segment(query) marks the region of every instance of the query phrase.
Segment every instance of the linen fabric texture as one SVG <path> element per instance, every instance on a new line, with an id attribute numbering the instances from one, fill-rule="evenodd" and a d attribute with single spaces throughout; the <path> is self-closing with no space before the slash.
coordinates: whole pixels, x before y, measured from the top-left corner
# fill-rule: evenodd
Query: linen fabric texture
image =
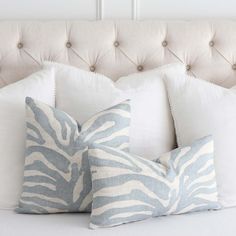
<path id="1" fill-rule="evenodd" d="M 154 162 L 143 158 L 114 148 L 95 144 L 90 146 L 88 152 L 93 190 L 93 199 L 90 228 L 95 229 L 101 227 L 108 227 L 145 219 L 151 217 L 175 214 L 180 214 L 189 212 L 200 211 L 219 208 L 217 193 L 217 186 L 215 177 L 213 140 L 210 135 L 194 142 L 191 146 L 176 149 L 159 157 Z"/>
<path id="2" fill-rule="evenodd" d="M 28 97 L 26 100 L 26 106 L 27 134 L 23 189 L 19 203 L 19 207 L 15 210 L 20 213 L 30 213 L 41 214 L 65 212 L 87 212 L 91 210 L 92 197 L 91 190 L 91 180 L 87 152 L 87 148 L 88 144 L 93 143 L 102 144 L 115 147 L 121 150 L 129 150 L 130 107 L 129 101 L 125 101 L 106 110 L 98 113 L 81 125 L 74 119 L 63 111 L 54 108 Z"/>

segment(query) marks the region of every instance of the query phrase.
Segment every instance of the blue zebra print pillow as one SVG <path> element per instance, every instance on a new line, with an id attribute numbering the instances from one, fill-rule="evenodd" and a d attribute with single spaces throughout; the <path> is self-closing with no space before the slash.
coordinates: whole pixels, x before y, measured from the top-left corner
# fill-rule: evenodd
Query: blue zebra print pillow
<path id="1" fill-rule="evenodd" d="M 213 157 L 213 141 L 211 135 L 196 141 L 190 146 L 176 149 L 168 153 L 163 155 L 155 161 L 151 161 L 125 152 L 114 148 L 98 145 L 94 145 L 90 146 L 88 151 L 93 190 L 93 201 L 90 228 L 94 229 L 98 227 L 109 227 L 125 223 L 142 220 L 151 217 L 173 214 L 180 214 L 188 212 L 199 211 L 219 208 L 217 196 L 217 190 Z"/>
<path id="2" fill-rule="evenodd" d="M 86 212 L 91 211 L 92 197 L 91 191 L 92 187 L 87 152 L 88 144 L 93 143 L 106 145 L 127 151 L 129 147 L 130 106 L 128 100 L 95 115 L 81 126 L 71 117 L 62 111 L 58 110 L 40 102 L 36 101 L 31 98 L 26 98 L 26 113 L 27 129 L 26 150 L 23 191 L 19 203 L 19 207 L 15 210 L 20 213 L 34 213 L 38 214 L 47 213 L 70 212 Z"/>

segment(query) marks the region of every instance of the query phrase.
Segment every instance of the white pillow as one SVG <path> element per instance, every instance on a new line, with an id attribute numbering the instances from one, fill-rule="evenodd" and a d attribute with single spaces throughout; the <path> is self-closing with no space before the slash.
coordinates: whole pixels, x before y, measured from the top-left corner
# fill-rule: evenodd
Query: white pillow
<path id="1" fill-rule="evenodd" d="M 188 76 L 182 76 L 184 77 L 166 78 L 166 82 L 171 108 L 175 124 L 177 139 L 179 146 L 190 144 L 194 140 L 206 135 L 212 134 L 215 144 L 215 157 L 216 171 L 219 194 L 219 199 L 221 204 L 226 207 L 232 206 L 236 206 L 236 122 L 236 91 L 232 89 L 228 89 Z"/>
<path id="2" fill-rule="evenodd" d="M 18 203 L 21 190 L 23 174 L 24 160 L 25 136 L 25 96 L 31 96 L 54 107 L 55 103 L 55 87 L 54 72 L 51 70 L 43 70 L 33 74 L 25 79 L 0 89 L 0 161 L 0 209 L 14 209 Z"/>
<path id="3" fill-rule="evenodd" d="M 64 111 L 69 114 L 81 123 L 96 113 L 128 98 L 131 98 L 131 122 L 130 145 L 130 152 L 147 157 L 154 160 L 160 154 L 172 150 L 175 143 L 175 136 L 172 119 L 169 108 L 168 100 L 163 80 L 164 75 L 167 74 L 172 78 L 176 75 L 185 74 L 185 66 L 178 64 L 168 65 L 146 72 L 134 74 L 121 78 L 115 83 L 110 79 L 102 75 L 81 70 L 74 67 L 49 62 L 45 62 L 45 68 L 55 68 L 56 84 L 56 107 Z"/>

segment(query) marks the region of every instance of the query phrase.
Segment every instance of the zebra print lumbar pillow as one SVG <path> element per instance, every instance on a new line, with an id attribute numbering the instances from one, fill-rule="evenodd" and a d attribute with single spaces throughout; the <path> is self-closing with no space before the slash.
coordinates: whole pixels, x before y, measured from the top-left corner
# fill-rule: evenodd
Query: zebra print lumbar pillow
<path id="1" fill-rule="evenodd" d="M 114 148 L 98 145 L 91 146 L 88 151 L 93 190 L 93 201 L 90 228 L 94 229 L 98 227 L 108 227 L 130 222 L 137 221 L 152 217 L 173 214 L 179 214 L 189 212 L 213 209 L 218 209 L 219 205 L 217 201 L 217 190 L 213 157 L 213 141 L 211 135 L 197 141 L 191 146 L 176 149 L 168 153 L 163 155 L 155 161 L 151 161 L 119 150 Z"/>
<path id="2" fill-rule="evenodd" d="M 16 211 L 20 213 L 47 213 L 70 212 L 84 212 L 91 211 L 92 196 L 91 191 L 92 186 L 87 153 L 87 147 L 89 143 L 97 143 L 117 148 L 121 150 L 128 150 L 129 145 L 130 107 L 128 100 L 95 115 L 81 126 L 71 117 L 62 111 L 58 110 L 40 102 L 36 101 L 31 98 L 26 98 L 26 111 L 27 129 L 26 152 L 23 191 L 19 202 L 19 206 Z"/>

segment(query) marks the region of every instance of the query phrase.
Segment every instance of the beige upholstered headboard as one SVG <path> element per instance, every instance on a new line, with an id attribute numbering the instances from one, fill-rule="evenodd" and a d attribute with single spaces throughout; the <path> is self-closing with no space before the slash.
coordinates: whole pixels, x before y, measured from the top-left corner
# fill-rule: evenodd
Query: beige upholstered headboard
<path id="1" fill-rule="evenodd" d="M 227 20 L 221 21 L 174 21 L 166 22 L 153 20 L 155 21 L 35 21 L 26 21 L 22 22 L 8 21 L 0 21 L 0 87 L 21 79 L 33 72 L 39 70 L 41 64 L 43 60 L 47 60 L 65 63 L 87 70 L 104 74 L 115 80 L 121 76 L 138 71 L 144 71 L 167 63 L 176 62 L 185 63 L 187 71 L 193 75 L 226 87 L 229 87 L 236 84 L 236 22 Z"/>

